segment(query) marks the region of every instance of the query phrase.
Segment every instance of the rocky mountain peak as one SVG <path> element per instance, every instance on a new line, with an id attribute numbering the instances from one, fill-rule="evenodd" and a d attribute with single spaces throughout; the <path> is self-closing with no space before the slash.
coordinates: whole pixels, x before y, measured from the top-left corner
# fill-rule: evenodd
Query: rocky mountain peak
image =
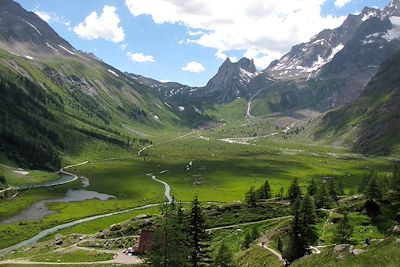
<path id="1" fill-rule="evenodd" d="M 400 16 L 400 0 L 392 0 L 383 10 L 383 15 L 386 16 L 390 17 L 393 16 Z"/>
<path id="2" fill-rule="evenodd" d="M 30 56 L 40 54 L 46 55 L 56 53 L 64 55 L 75 55 L 76 50 L 66 41 L 62 38 L 44 21 L 33 12 L 26 11 L 21 5 L 11 0 L 0 0 L 0 47 L 17 54 Z M 20 45 L 15 46 L 16 42 Z"/>

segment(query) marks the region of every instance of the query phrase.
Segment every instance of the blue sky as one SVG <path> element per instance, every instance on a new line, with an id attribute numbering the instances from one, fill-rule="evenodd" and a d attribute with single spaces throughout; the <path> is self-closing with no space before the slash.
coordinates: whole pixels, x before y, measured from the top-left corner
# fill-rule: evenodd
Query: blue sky
<path id="1" fill-rule="evenodd" d="M 84 0 L 77 1 L 65 0 L 17 0 L 25 9 L 37 12 L 64 38 L 79 50 L 95 53 L 99 58 L 121 70 L 161 80 L 175 81 L 194 86 L 202 86 L 214 75 L 225 58 L 229 56 L 233 61 L 244 56 L 254 58 L 258 69 L 264 69 L 271 60 L 278 58 L 289 50 L 291 46 L 307 40 L 322 29 L 336 27 L 341 23 L 347 14 L 359 12 L 366 6 L 384 7 L 390 0 L 245 0 L 195 0 L 191 1 L 171 0 Z"/>

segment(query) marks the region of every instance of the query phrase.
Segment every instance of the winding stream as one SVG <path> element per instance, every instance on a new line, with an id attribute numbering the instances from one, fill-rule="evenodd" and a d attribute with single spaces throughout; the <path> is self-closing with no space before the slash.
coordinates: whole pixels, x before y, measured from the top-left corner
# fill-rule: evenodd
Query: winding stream
<path id="1" fill-rule="evenodd" d="M 155 181 L 163 184 L 165 188 L 165 192 L 164 193 L 167 199 L 168 199 L 168 203 L 171 204 L 173 201 L 173 199 L 170 194 L 170 185 L 167 183 L 156 178 L 157 177 L 153 174 L 152 173 L 148 174 L 145 174 L 150 177 Z M 163 171 L 159 173 L 162 174 L 163 174 L 167 172 L 168 171 Z"/>

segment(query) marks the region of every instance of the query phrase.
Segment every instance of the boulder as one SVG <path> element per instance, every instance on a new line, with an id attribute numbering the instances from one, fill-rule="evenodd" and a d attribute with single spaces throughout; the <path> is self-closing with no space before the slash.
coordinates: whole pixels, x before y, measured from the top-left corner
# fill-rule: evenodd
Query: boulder
<path id="1" fill-rule="evenodd" d="M 364 253 L 368 252 L 368 250 L 358 249 L 354 249 L 352 253 L 352 254 L 356 256 Z"/>
<path id="2" fill-rule="evenodd" d="M 392 230 L 394 232 L 392 233 L 399 234 L 400 234 L 400 225 L 395 225 L 397 226 L 394 226 Z"/>
<path id="3" fill-rule="evenodd" d="M 338 254 L 342 253 L 346 251 L 349 245 L 347 244 L 338 244 L 340 245 L 336 245 L 334 248 L 334 252 L 337 254 Z"/>

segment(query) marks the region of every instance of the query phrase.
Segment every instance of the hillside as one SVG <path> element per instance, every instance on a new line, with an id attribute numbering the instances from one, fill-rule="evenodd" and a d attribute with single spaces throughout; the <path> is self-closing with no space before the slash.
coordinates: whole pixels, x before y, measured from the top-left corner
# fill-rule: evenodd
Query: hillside
<path id="1" fill-rule="evenodd" d="M 399 152 L 400 137 L 398 133 L 400 129 L 400 89 L 399 85 L 400 81 L 400 55 L 399 53 L 384 64 L 378 73 L 367 86 L 364 92 L 357 100 L 343 108 L 329 113 L 324 117 L 316 134 L 316 138 L 320 139 L 324 138 L 332 141 L 338 140 L 343 140 L 343 143 L 353 148 L 358 152 L 385 155 L 393 154 Z"/>
<path id="2" fill-rule="evenodd" d="M 149 142 L 149 132 L 156 130 L 166 130 L 173 129 L 179 124 L 181 128 L 191 125 L 179 118 L 179 114 L 163 102 L 144 85 L 114 68 L 75 49 L 34 13 L 26 11 L 18 4 L 13 1 L 1 1 L 0 7 L 3 11 L 0 16 L 0 59 L 1 77 L 0 81 L 1 139 L 0 154 L 22 166 L 51 169 L 59 168 L 62 160 L 66 155 L 79 155 L 85 148 L 86 144 L 94 142 L 104 142 L 122 149 L 129 150 Z"/>

